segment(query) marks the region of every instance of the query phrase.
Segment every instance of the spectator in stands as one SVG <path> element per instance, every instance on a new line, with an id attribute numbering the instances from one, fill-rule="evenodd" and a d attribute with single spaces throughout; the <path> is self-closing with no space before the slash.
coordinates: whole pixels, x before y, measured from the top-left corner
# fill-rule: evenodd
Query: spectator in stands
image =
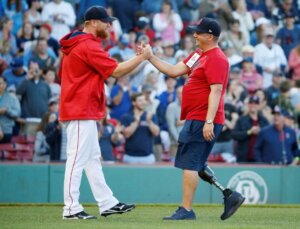
<path id="1" fill-rule="evenodd" d="M 48 110 L 51 114 L 55 114 L 57 117 L 59 108 L 58 102 L 58 98 L 57 97 L 53 97 L 49 99 L 48 106 Z"/>
<path id="2" fill-rule="evenodd" d="M 13 132 L 13 128 L 15 124 L 15 119 L 19 117 L 21 113 L 20 103 L 16 97 L 9 94 L 6 90 L 7 86 L 6 81 L 4 77 L 0 76 L 0 143 L 6 143 L 10 142 Z"/>
<path id="3" fill-rule="evenodd" d="M 269 29 L 265 31 L 264 36 L 264 41 L 256 46 L 255 45 L 254 58 L 254 63 L 259 66 L 260 66 L 263 71 L 262 73 L 263 77 L 263 87 L 265 88 L 269 87 L 272 83 L 272 74 L 276 71 L 284 71 L 287 64 L 287 60 L 284 54 L 284 52 L 282 48 L 278 45 L 274 43 L 274 33 L 273 31 Z"/>
<path id="4" fill-rule="evenodd" d="M 171 77 L 165 76 L 165 81 L 167 88 L 167 90 L 161 93 L 158 97 L 159 101 L 160 101 L 159 105 L 157 109 L 157 113 L 158 121 L 160 129 L 160 137 L 162 142 L 163 150 L 166 155 L 164 155 L 167 159 L 170 152 L 170 145 L 171 147 L 170 137 L 168 131 L 168 127 L 166 117 L 166 112 L 168 105 L 176 100 L 176 87 L 175 89 L 176 83 L 176 79 Z"/>
<path id="5" fill-rule="evenodd" d="M 122 116 L 121 120 L 121 124 L 125 126 L 122 132 L 126 139 L 125 148 L 124 163 L 143 163 L 150 164 L 155 162 L 155 158 L 153 154 L 153 149 L 154 137 L 159 135 L 159 127 L 157 123 L 157 119 L 155 115 L 149 112 L 145 111 L 146 102 L 143 93 L 139 93 L 132 95 L 132 99 L 133 109 L 131 113 L 126 114 Z"/>
<path id="6" fill-rule="evenodd" d="M 49 86 L 42 80 L 41 81 L 42 72 L 38 64 L 34 62 L 30 62 L 28 74 L 27 79 L 23 80 L 17 89 L 17 95 L 21 96 L 22 116 L 26 118 L 31 117 L 42 118 L 45 113 L 47 112 L 48 108 L 48 101 L 51 96 L 51 90 Z"/>
<path id="7" fill-rule="evenodd" d="M 23 22 L 23 13 L 28 9 L 28 5 L 26 0 L 21 0 L 17 1 L 13 0 L 2 0 L 2 6 L 4 10 L 5 15 L 13 21 L 13 28 L 12 32 L 15 36 L 19 30 L 22 26 Z"/>
<path id="8" fill-rule="evenodd" d="M 289 164 L 297 164 L 297 159 L 295 158 L 300 156 L 300 153 L 298 148 L 297 137 L 295 131 L 291 128 L 285 125 L 285 120 L 284 116 L 289 115 L 286 111 L 277 106 L 273 110 L 274 116 L 274 124 L 268 126 L 262 129 L 258 136 L 256 140 L 255 149 L 255 160 L 258 162 L 274 164 L 282 164 L 286 165 Z"/>
<path id="9" fill-rule="evenodd" d="M 277 100 L 276 105 L 278 105 L 283 109 L 287 111 L 291 111 L 294 112 L 294 108 L 291 102 L 290 94 L 291 86 L 291 82 L 289 80 L 285 80 L 281 82 L 279 88 L 279 96 Z"/>
<path id="10" fill-rule="evenodd" d="M 47 125 L 45 134 L 47 143 L 50 147 L 49 149 L 50 157 L 50 161 L 65 161 L 66 159 L 66 155 L 67 137 L 65 128 L 63 128 L 61 123 L 58 121 L 57 116 L 56 114 L 52 113 L 48 125 Z"/>
<path id="11" fill-rule="evenodd" d="M 181 107 L 182 97 L 182 91 L 183 87 L 181 86 L 179 86 L 176 90 L 176 100 L 168 105 L 166 112 L 166 119 L 168 127 L 168 131 L 170 136 L 173 143 L 177 143 L 179 135 L 180 132 L 183 127 L 185 120 L 180 120 Z"/>
<path id="12" fill-rule="evenodd" d="M 289 68 L 289 73 L 291 77 L 293 80 L 297 80 L 300 79 L 300 44 L 298 44 L 291 52 L 288 60 Z"/>
<path id="13" fill-rule="evenodd" d="M 150 72 L 146 77 L 145 83 L 142 86 L 141 90 L 145 98 L 146 102 L 145 111 L 148 112 L 155 114 L 159 105 L 160 101 L 157 99 L 155 90 L 157 90 L 152 86 L 156 84 L 154 83 L 152 83 L 151 78 L 152 76 L 154 78 L 158 76 L 155 72 Z M 160 139 L 158 136 L 154 141 L 154 146 L 153 150 L 155 158 L 156 161 L 160 161 L 163 151 Z"/>
<path id="14" fill-rule="evenodd" d="M 139 17 L 137 23 L 136 40 L 136 41 L 138 40 L 140 36 L 145 35 L 149 38 L 149 43 L 152 47 L 153 43 L 153 40 L 155 36 L 155 32 L 154 31 L 150 26 L 150 21 L 148 17 L 142 16 L 143 17 Z"/>
<path id="15" fill-rule="evenodd" d="M 173 42 L 168 40 L 164 40 L 162 44 L 162 46 L 164 53 L 163 60 L 169 63 L 174 65 L 175 63 L 176 65 L 176 58 L 174 57 L 175 49 L 174 44 Z"/>
<path id="16" fill-rule="evenodd" d="M 145 96 L 146 104 L 145 111 L 153 113 L 156 113 L 158 107 L 160 102 L 155 96 L 151 97 L 152 92 L 154 91 L 154 87 L 149 83 L 144 83 L 142 86 L 141 90 L 144 96 Z"/>
<path id="17" fill-rule="evenodd" d="M 127 33 L 135 27 L 135 19 L 137 14 L 141 9 L 141 1 L 137 0 L 114 0 L 109 2 L 109 4 L 112 8 L 114 13 L 114 16 L 119 19 L 122 29 L 124 33 Z M 153 4 L 153 0 L 152 3 L 150 4 Z"/>
<path id="18" fill-rule="evenodd" d="M 280 92 L 279 88 L 282 81 L 283 81 L 283 77 L 284 77 L 282 72 L 280 71 L 274 71 L 272 75 L 272 85 L 265 89 L 266 94 L 267 98 L 267 104 L 272 108 L 274 108 L 277 103 L 279 96 Z"/>
<path id="19" fill-rule="evenodd" d="M 251 45 L 246 45 L 242 47 L 242 57 L 244 58 L 248 57 L 252 57 L 253 59 L 254 53 L 254 47 Z"/>
<path id="20" fill-rule="evenodd" d="M 227 56 L 230 66 L 231 67 L 239 66 L 243 59 L 242 57 L 234 52 L 233 46 L 231 42 L 232 41 L 226 41 L 224 40 L 220 42 L 220 47 L 223 51 L 226 56 Z"/>
<path id="21" fill-rule="evenodd" d="M 199 15 L 198 14 L 198 7 L 201 1 L 202 0 L 177 0 L 178 7 L 179 13 L 185 27 L 193 22 L 197 21 Z"/>
<path id="22" fill-rule="evenodd" d="M 163 1 L 164 0 L 143 0 L 142 5 L 142 10 L 149 15 L 152 16 L 157 13 L 159 13 L 161 12 L 161 8 Z M 170 0 L 171 6 L 172 4 L 172 10 L 173 8 L 174 12 L 178 12 L 178 5 L 177 0 Z"/>
<path id="23" fill-rule="evenodd" d="M 110 56 L 113 56 L 117 54 L 121 55 L 121 56 L 124 62 L 125 61 L 129 59 L 135 55 L 135 51 L 131 48 L 129 46 L 130 41 L 129 36 L 130 35 L 126 34 L 127 33 L 121 35 L 117 44 L 117 46 L 112 47 L 109 51 Z"/>
<path id="24" fill-rule="evenodd" d="M 223 160 L 230 163 L 236 162 L 236 158 L 234 155 L 233 140 L 231 134 L 232 130 L 235 126 L 237 120 L 239 116 L 236 109 L 233 105 L 229 103 L 225 103 L 224 108 L 225 116 L 225 120 L 223 128 L 211 151 L 213 155 L 220 154 Z"/>
<path id="25" fill-rule="evenodd" d="M 284 24 L 285 15 L 290 14 L 296 15 L 295 16 L 295 23 L 298 24 L 299 24 L 299 16 L 298 9 L 295 7 L 293 7 L 293 0 L 281 0 L 283 1 L 279 1 L 278 6 L 277 8 L 273 10 L 272 15 L 272 21 L 280 28 L 281 28 L 285 25 Z"/>
<path id="26" fill-rule="evenodd" d="M 223 30 L 224 30 L 228 29 L 229 21 L 230 23 L 233 19 L 232 10 L 230 6 L 227 1 L 221 0 L 202 0 L 199 6 L 199 16 L 200 18 L 205 17 L 209 17 L 214 18 L 220 21 L 222 29 Z"/>
<path id="27" fill-rule="evenodd" d="M 54 118 L 53 117 L 51 114 L 51 112 L 46 112 L 43 117 L 37 129 L 37 131 L 34 146 L 34 153 L 33 162 L 48 162 L 50 161 L 49 148 L 50 148 L 46 140 L 46 135 L 45 137 L 46 132 L 46 128 L 49 122 L 52 122 L 56 120 L 50 120 Z"/>
<path id="28" fill-rule="evenodd" d="M 267 120 L 263 115 L 258 112 L 259 100 L 258 96 L 250 96 L 248 103 L 248 113 L 245 115 L 239 117 L 233 130 L 232 131 L 232 138 L 237 141 L 237 151 L 236 153 L 238 162 L 255 162 L 254 153 L 254 148 L 257 136 L 263 127 L 267 126 L 269 124 Z"/>
<path id="29" fill-rule="evenodd" d="M 285 26 L 281 28 L 278 32 L 276 36 L 276 41 L 283 49 L 287 59 L 289 57 L 291 50 L 299 44 L 300 38 L 300 27 L 296 26 L 295 25 L 295 15 L 291 14 L 293 13 L 289 13 L 285 15 L 284 26 L 285 24 Z"/>
<path id="30" fill-rule="evenodd" d="M 57 83 L 55 82 L 56 78 L 56 68 L 52 67 L 47 67 L 43 72 L 43 77 L 45 81 L 49 86 L 51 91 L 51 97 L 58 98 L 60 97 L 61 90 L 61 86 Z"/>
<path id="31" fill-rule="evenodd" d="M 173 10 L 171 2 L 168 0 L 163 0 L 161 7 L 161 11 L 160 13 L 156 13 L 153 18 L 153 27 L 156 32 L 156 36 L 158 36 L 162 38 L 162 40 L 166 40 L 170 41 L 174 44 L 178 44 L 180 40 L 180 33 L 183 28 L 183 24 L 180 15 Z"/>
<path id="32" fill-rule="evenodd" d="M 221 40 L 226 40 L 224 41 L 232 43 L 233 53 L 238 55 L 241 56 L 242 54 L 242 47 L 247 44 L 247 42 L 244 34 L 240 29 L 240 23 L 238 19 L 234 19 L 234 20 L 230 22 L 229 26 L 229 30 L 223 33 L 222 36 Z"/>
<path id="33" fill-rule="evenodd" d="M 137 89 L 135 88 L 130 87 L 129 82 L 128 76 L 123 76 L 125 77 L 122 77 L 117 80 L 117 84 L 112 88 L 110 98 L 111 96 L 111 110 L 110 114 L 112 118 L 119 120 L 120 120 L 121 116 L 124 114 L 129 112 L 132 106 L 131 100 L 130 98 L 131 94 L 137 91 Z"/>
<path id="34" fill-rule="evenodd" d="M 247 96 L 247 92 L 241 83 L 239 78 L 235 78 L 237 79 L 231 79 L 228 84 L 225 96 L 225 102 L 233 105 L 238 113 L 241 114 L 244 112 L 244 101 Z M 232 69 L 230 75 L 232 75 L 232 71 L 235 69 Z M 239 69 L 239 73 L 236 74 L 240 74 L 240 70 Z"/>
<path id="35" fill-rule="evenodd" d="M 263 17 L 270 18 L 271 14 L 271 12 L 269 11 L 265 0 L 248 0 L 246 1 L 247 5 L 248 12 L 250 12 L 254 20 L 258 20 L 256 19 Z"/>
<path id="36" fill-rule="evenodd" d="M 25 19 L 24 21 L 26 21 L 30 23 L 34 28 L 39 27 L 42 23 L 41 15 L 40 11 L 41 9 L 41 5 L 39 0 L 33 0 L 29 1 L 29 8 L 24 15 Z"/>
<path id="37" fill-rule="evenodd" d="M 254 28 L 254 22 L 251 14 L 248 10 L 247 12 L 247 7 L 246 0 L 241 0 L 237 1 L 232 1 L 233 3 L 233 7 L 234 11 L 232 13 L 233 17 L 237 20 L 239 21 L 240 29 L 241 33 L 242 32 L 245 43 L 245 44 L 249 44 L 250 42 L 250 33 Z"/>
<path id="38" fill-rule="evenodd" d="M 59 50 L 60 46 L 57 40 L 52 37 L 51 36 L 52 29 L 51 25 L 45 23 L 41 25 L 40 30 L 39 37 L 45 39 L 47 41 L 48 47 L 52 48 L 52 49 L 57 57 L 59 54 Z"/>
<path id="39" fill-rule="evenodd" d="M 261 112 L 266 119 L 267 119 L 269 123 L 272 123 L 273 121 L 272 109 L 269 105 L 268 107 L 266 93 L 263 89 L 257 89 L 254 95 L 259 97 L 259 101 L 260 101 L 258 108 L 259 112 Z"/>
<path id="40" fill-rule="evenodd" d="M 11 67 L 7 69 L 3 72 L 3 76 L 6 80 L 8 88 L 9 87 L 12 85 L 16 88 L 20 85 L 23 80 L 27 77 L 27 73 L 24 68 L 23 63 L 23 58 L 21 57 L 15 57 L 11 63 L 10 66 Z"/>
<path id="41" fill-rule="evenodd" d="M 266 30 L 271 29 L 273 27 L 270 20 L 266 18 L 262 17 L 260 18 L 258 18 L 255 23 L 255 29 L 250 35 L 250 44 L 254 46 L 255 46 L 260 43 L 263 42 L 264 38 L 264 34 Z"/>
<path id="42" fill-rule="evenodd" d="M 249 57 L 244 58 L 244 59 L 242 63 L 242 67 L 241 82 L 248 92 L 248 94 L 252 94 L 257 90 L 263 88 L 263 80 L 262 76 L 258 73 L 257 72 L 253 63 L 253 58 Z"/>
<path id="43" fill-rule="evenodd" d="M 53 1 L 46 3 L 43 8 L 42 13 L 42 20 L 47 23 L 49 23 L 52 27 L 52 34 L 51 34 L 56 40 L 60 40 L 64 35 L 70 32 L 70 28 L 72 28 L 75 24 L 75 20 L 76 18 L 74 10 L 71 4 L 70 3 L 63 0 L 53 0 Z"/>
<path id="44" fill-rule="evenodd" d="M 48 44 L 46 39 L 42 38 L 38 38 L 35 51 L 31 57 L 30 61 L 38 63 L 40 69 L 43 70 L 44 70 L 49 67 L 54 65 L 56 59 L 49 55 L 48 54 L 47 50 L 48 48 Z"/>
<path id="45" fill-rule="evenodd" d="M 124 138 L 121 132 L 123 128 L 123 126 L 121 126 L 119 122 L 116 127 L 113 125 L 106 118 L 97 122 L 99 143 L 101 148 L 101 156 L 103 160 L 103 161 L 110 162 L 115 162 L 115 158 L 113 152 L 113 148 L 115 145 L 119 145 L 123 143 L 124 143 Z"/>
<path id="46" fill-rule="evenodd" d="M 180 53 L 180 52 L 185 55 L 187 56 L 193 52 L 194 48 L 194 43 L 193 36 L 190 34 L 185 34 L 183 38 L 181 39 L 181 43 L 179 49 L 176 51 L 175 56 L 175 57 L 179 55 L 177 54 Z M 180 61 L 176 62 L 177 63 Z"/>
<path id="47" fill-rule="evenodd" d="M 24 22 L 21 29 L 20 30 L 17 34 L 17 46 L 20 52 L 23 52 L 24 50 L 24 43 L 28 41 L 33 41 L 34 39 L 34 32 L 32 24 L 28 22 Z"/>
<path id="48" fill-rule="evenodd" d="M 7 17 L 3 17 L 1 20 L 1 25 L 0 30 L 1 28 L 0 35 L 0 51 L 2 55 L 2 56 L 6 56 L 5 60 L 7 64 L 9 64 L 12 58 L 12 56 L 15 56 L 17 52 L 17 47 L 16 38 L 14 34 L 12 33 L 13 21 Z"/>

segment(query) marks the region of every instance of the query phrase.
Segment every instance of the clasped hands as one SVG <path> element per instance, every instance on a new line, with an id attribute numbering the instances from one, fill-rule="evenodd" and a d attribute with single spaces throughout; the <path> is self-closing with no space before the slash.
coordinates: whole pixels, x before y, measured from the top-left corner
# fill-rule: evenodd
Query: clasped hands
<path id="1" fill-rule="evenodd" d="M 136 51 L 136 55 L 139 55 L 137 56 L 142 55 L 145 60 L 149 60 L 153 55 L 152 48 L 149 44 L 146 44 L 142 41 L 137 47 Z"/>

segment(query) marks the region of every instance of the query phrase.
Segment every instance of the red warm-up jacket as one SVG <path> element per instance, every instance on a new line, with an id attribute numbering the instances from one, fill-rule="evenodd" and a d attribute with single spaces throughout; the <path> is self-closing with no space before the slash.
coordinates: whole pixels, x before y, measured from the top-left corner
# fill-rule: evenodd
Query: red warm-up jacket
<path id="1" fill-rule="evenodd" d="M 60 121 L 77 120 L 98 120 L 104 117 L 106 113 L 105 108 L 104 80 L 111 75 L 117 66 L 117 62 L 109 57 L 109 54 L 102 49 L 100 39 L 95 37 L 91 34 L 84 33 L 76 31 L 65 36 L 60 40 L 61 48 L 63 54 L 63 58 L 61 64 L 59 74 L 61 78 L 61 92 L 59 118 Z"/>

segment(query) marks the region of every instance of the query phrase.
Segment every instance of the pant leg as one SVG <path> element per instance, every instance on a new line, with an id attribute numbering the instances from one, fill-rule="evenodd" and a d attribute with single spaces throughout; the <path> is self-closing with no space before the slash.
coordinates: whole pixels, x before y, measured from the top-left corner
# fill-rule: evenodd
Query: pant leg
<path id="1" fill-rule="evenodd" d="M 100 159 L 101 153 L 98 140 L 98 136 L 97 129 L 95 121 L 89 121 L 88 126 L 89 132 L 89 136 L 87 136 L 89 148 L 89 152 L 91 152 L 89 161 L 84 168 L 91 188 L 94 197 L 100 209 L 100 213 L 114 206 L 119 202 L 113 195 L 112 191 L 106 183 L 104 176 Z"/>
<path id="2" fill-rule="evenodd" d="M 89 157 L 88 151 L 86 151 L 87 144 L 86 143 L 87 139 L 85 135 L 87 131 L 81 121 L 77 120 L 75 121 L 71 121 L 66 125 L 67 139 L 67 157 L 65 170 L 64 187 L 64 208 L 63 215 L 68 216 L 83 211 L 83 207 L 79 203 L 80 190 L 79 192 L 82 175 L 83 170 L 87 163 L 88 163 Z"/>

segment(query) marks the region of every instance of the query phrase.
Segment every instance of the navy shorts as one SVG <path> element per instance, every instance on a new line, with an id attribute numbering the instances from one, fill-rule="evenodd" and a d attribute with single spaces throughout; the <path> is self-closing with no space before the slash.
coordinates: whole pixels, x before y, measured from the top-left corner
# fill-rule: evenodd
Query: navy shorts
<path id="1" fill-rule="evenodd" d="M 186 170 L 201 171 L 206 165 L 207 159 L 217 138 L 222 131 L 223 125 L 219 124 L 214 124 L 214 133 L 215 137 L 213 141 L 205 141 L 203 134 L 203 129 L 205 122 L 196 120 L 186 120 L 183 128 L 179 135 L 177 152 L 175 160 L 175 167 L 180 168 Z"/>

